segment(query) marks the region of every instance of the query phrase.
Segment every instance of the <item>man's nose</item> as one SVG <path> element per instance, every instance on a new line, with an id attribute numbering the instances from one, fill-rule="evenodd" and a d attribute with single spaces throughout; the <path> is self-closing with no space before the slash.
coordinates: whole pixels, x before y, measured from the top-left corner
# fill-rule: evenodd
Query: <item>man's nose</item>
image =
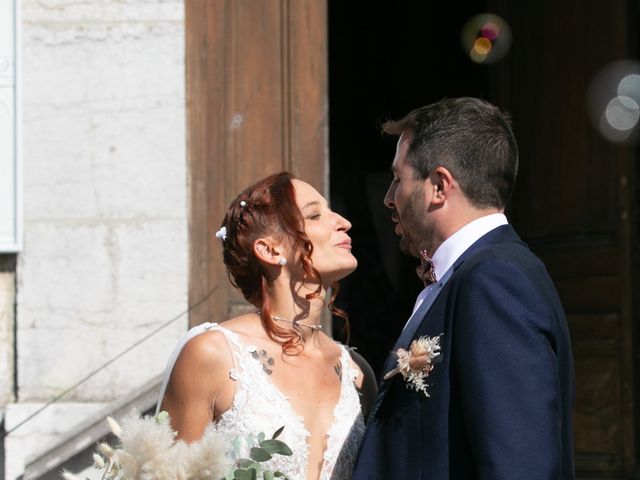
<path id="1" fill-rule="evenodd" d="M 393 183 L 392 183 L 389 188 L 384 198 L 384 205 L 390 209 L 394 209 L 395 208 L 394 197 L 395 193 L 395 189 Z"/>

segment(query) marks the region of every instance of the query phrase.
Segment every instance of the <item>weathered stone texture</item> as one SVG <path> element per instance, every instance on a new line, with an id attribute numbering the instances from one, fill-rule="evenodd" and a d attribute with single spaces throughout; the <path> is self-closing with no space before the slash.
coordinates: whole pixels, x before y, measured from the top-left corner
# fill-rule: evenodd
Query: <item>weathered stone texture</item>
<path id="1" fill-rule="evenodd" d="M 184 53 L 184 5 L 182 0 L 22 0 L 22 90 L 24 197 L 24 250 L 18 255 L 16 301 L 17 400 L 6 409 L 6 427 L 10 429 L 45 402 L 62 393 L 94 370 L 187 308 L 187 212 Z M 7 478 L 16 478 L 23 472 L 25 457 L 47 450 L 62 435 L 109 402 L 122 397 L 162 371 L 171 349 L 188 324 L 184 314 L 176 322 L 114 363 L 29 422 L 6 437 Z M 0 343 L 13 344 L 5 339 L 3 308 L 0 304 Z M 0 358 L 0 379 L 5 380 L 4 370 L 14 368 Z M 14 301 L 3 297 L 7 290 L 0 284 L 0 303 Z M 13 386 L 0 383 L 0 399 Z"/>
<path id="2" fill-rule="evenodd" d="M 19 256 L 17 304 L 18 402 L 47 401 L 172 317 L 187 309 L 187 221 L 183 1 L 121 1 L 23 0 L 24 252 Z M 68 396 L 66 401 L 113 401 L 160 372 L 177 336 L 187 327 L 186 315 Z"/>

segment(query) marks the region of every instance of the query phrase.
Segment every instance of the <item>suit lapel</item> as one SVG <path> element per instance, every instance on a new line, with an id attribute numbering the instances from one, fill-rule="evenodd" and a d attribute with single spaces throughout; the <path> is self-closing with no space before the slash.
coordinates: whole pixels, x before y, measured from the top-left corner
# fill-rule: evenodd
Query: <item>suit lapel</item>
<path id="1" fill-rule="evenodd" d="M 395 352 L 400 348 L 407 349 L 417 330 L 428 311 L 440 294 L 443 288 L 453 271 L 453 268 L 450 268 L 439 281 L 435 283 L 420 306 L 411 317 L 407 325 L 399 337 L 387 359 L 382 374 L 383 376 L 395 367 Z"/>
<path id="2" fill-rule="evenodd" d="M 492 230 L 480 238 L 473 244 L 456 260 L 452 266 L 435 285 L 437 289 L 432 290 L 417 310 L 411 317 L 409 323 L 401 334 L 394 346 L 392 351 L 387 358 L 381 377 L 394 368 L 395 361 L 395 353 L 398 348 L 406 348 L 413 339 L 419 327 L 425 320 L 431 307 L 442 291 L 443 287 L 460 266 L 477 251 L 492 244 L 517 241 L 523 243 L 510 225 L 503 225 Z M 379 408 L 391 382 L 381 380 L 380 387 L 376 400 L 370 414 L 369 418 L 373 419 Z"/>

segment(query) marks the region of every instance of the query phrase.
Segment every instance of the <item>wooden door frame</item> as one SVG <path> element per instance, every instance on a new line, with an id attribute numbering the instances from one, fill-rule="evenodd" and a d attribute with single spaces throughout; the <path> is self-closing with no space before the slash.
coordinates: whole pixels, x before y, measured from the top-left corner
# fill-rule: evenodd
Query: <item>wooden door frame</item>
<path id="1" fill-rule="evenodd" d="M 310 183 L 326 196 L 328 189 L 328 116 L 327 7 L 325 0 L 262 0 L 258 2 L 247 0 L 187 0 L 185 6 L 188 181 L 189 198 L 189 304 L 191 309 L 189 322 L 192 326 L 208 321 L 223 321 L 247 305 L 239 294 L 230 288 L 222 258 L 220 244 L 215 235 L 228 204 L 240 190 L 262 177 L 280 170 L 287 170 Z"/>

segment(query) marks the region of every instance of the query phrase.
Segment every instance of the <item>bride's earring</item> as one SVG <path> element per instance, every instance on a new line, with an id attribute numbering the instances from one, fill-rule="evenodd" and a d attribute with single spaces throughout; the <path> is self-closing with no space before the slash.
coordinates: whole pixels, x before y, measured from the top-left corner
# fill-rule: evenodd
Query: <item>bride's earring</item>
<path id="1" fill-rule="evenodd" d="M 280 264 L 278 265 L 285 266 L 287 263 L 287 259 L 283 257 L 281 257 L 278 262 Z"/>

